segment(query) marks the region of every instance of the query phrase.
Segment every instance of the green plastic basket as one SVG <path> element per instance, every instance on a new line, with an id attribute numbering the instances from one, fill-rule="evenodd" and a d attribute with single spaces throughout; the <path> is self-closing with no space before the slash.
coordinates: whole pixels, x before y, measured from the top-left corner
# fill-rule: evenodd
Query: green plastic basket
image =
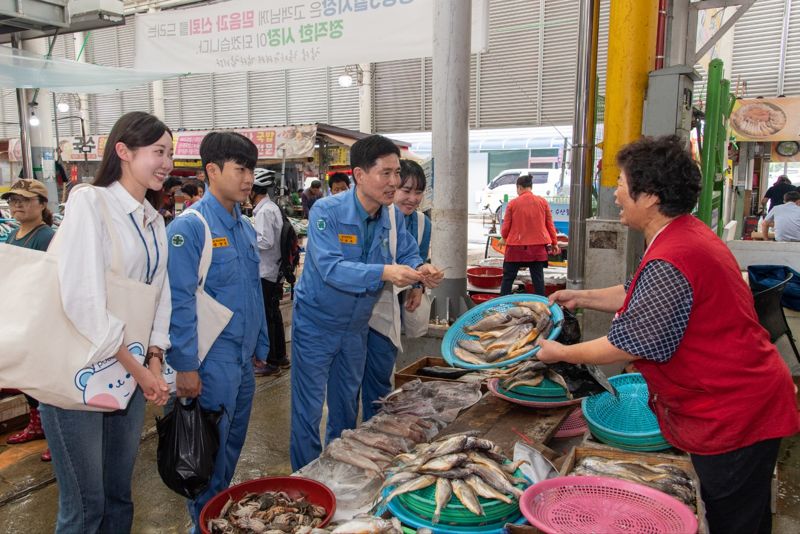
<path id="1" fill-rule="evenodd" d="M 558 397 L 548 396 L 542 396 L 526 395 L 515 391 L 505 390 L 498 382 L 497 387 L 498 393 L 519 400 L 533 402 L 563 402 L 569 400 L 563 393 L 563 389 L 561 390 L 563 395 Z"/>
<path id="2" fill-rule="evenodd" d="M 440 523 L 463 526 L 498 523 L 519 516 L 519 505 L 516 499 L 510 504 L 497 500 L 477 497 L 486 515 L 478 516 L 469 511 L 457 498 L 454 493 L 447 506 L 442 509 L 440 516 Z M 435 485 L 401 495 L 396 498 L 405 509 L 422 518 L 431 519 L 435 510 Z M 518 469 L 514 476 L 522 478 L 522 472 Z M 525 489 L 526 484 L 520 484 L 516 486 L 520 489 Z"/>
<path id="3" fill-rule="evenodd" d="M 564 388 L 548 378 L 545 378 L 539 386 L 519 386 L 512 388 L 512 392 L 528 396 L 541 397 L 559 397 L 566 400 L 566 396 Z"/>

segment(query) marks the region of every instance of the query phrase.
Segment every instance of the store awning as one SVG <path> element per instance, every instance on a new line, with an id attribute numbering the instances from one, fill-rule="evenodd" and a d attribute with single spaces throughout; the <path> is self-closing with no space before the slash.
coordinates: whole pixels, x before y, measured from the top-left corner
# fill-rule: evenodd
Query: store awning
<path id="1" fill-rule="evenodd" d="M 62 92 L 105 93 L 134 87 L 157 80 L 182 76 L 177 74 L 142 71 L 131 69 L 106 67 L 64 59 L 48 59 L 35 53 L 0 45 L 0 88 L 39 88 Z"/>

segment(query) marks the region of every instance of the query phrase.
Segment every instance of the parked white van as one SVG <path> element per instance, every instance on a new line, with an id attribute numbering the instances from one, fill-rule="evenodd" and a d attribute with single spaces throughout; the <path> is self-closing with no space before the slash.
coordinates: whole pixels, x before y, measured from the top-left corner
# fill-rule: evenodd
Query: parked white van
<path id="1" fill-rule="evenodd" d="M 562 169 L 507 169 L 500 173 L 486 185 L 483 191 L 480 204 L 482 209 L 486 209 L 494 213 L 499 209 L 506 195 L 509 200 L 517 197 L 516 182 L 519 175 L 529 174 L 533 177 L 532 191 L 535 195 L 546 197 L 569 195 L 569 171 L 564 170 L 564 183 L 561 185 Z"/>

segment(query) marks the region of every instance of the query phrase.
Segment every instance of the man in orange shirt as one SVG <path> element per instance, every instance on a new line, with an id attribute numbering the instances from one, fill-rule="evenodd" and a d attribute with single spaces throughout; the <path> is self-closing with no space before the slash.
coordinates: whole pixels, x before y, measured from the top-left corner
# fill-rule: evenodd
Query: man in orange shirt
<path id="1" fill-rule="evenodd" d="M 528 267 L 536 294 L 544 296 L 545 292 L 543 269 L 547 264 L 548 254 L 559 254 L 560 250 L 557 243 L 557 236 L 548 202 L 543 198 L 532 194 L 532 176 L 522 174 L 516 181 L 518 197 L 510 201 L 507 207 L 501 230 L 501 235 L 506 246 L 503 268 L 503 276 L 501 288 L 501 296 L 510 294 L 519 269 Z"/>

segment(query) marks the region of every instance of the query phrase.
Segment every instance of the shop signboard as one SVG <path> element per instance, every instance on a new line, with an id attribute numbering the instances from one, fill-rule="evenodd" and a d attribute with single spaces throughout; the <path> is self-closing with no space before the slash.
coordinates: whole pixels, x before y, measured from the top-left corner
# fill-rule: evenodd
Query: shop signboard
<path id="1" fill-rule="evenodd" d="M 781 97 L 777 98 L 741 99 L 735 102 L 730 121 L 731 130 L 736 140 L 757 142 L 770 141 L 800 141 L 800 97 Z"/>
<path id="2" fill-rule="evenodd" d="M 258 147 L 258 159 L 299 159 L 308 158 L 313 156 L 316 140 L 316 124 L 311 124 L 300 125 L 245 129 L 238 129 L 234 131 L 250 139 Z M 199 149 L 202 140 L 209 131 L 174 132 L 174 159 L 179 160 L 195 160 L 200 159 Z"/>
<path id="3" fill-rule="evenodd" d="M 62 137 L 59 138 L 59 147 L 61 154 L 61 160 L 70 162 L 87 161 L 101 161 L 108 136 L 106 135 L 88 135 L 84 138 L 80 136 Z"/>
<path id="4" fill-rule="evenodd" d="M 259 71 L 332 66 L 432 56 L 433 38 L 433 0 L 271 0 L 267 2 L 253 2 L 249 0 L 233 0 L 199 7 L 136 15 L 135 68 L 177 73 Z M 472 0 L 472 53 L 486 51 L 488 36 L 488 0 Z"/>

